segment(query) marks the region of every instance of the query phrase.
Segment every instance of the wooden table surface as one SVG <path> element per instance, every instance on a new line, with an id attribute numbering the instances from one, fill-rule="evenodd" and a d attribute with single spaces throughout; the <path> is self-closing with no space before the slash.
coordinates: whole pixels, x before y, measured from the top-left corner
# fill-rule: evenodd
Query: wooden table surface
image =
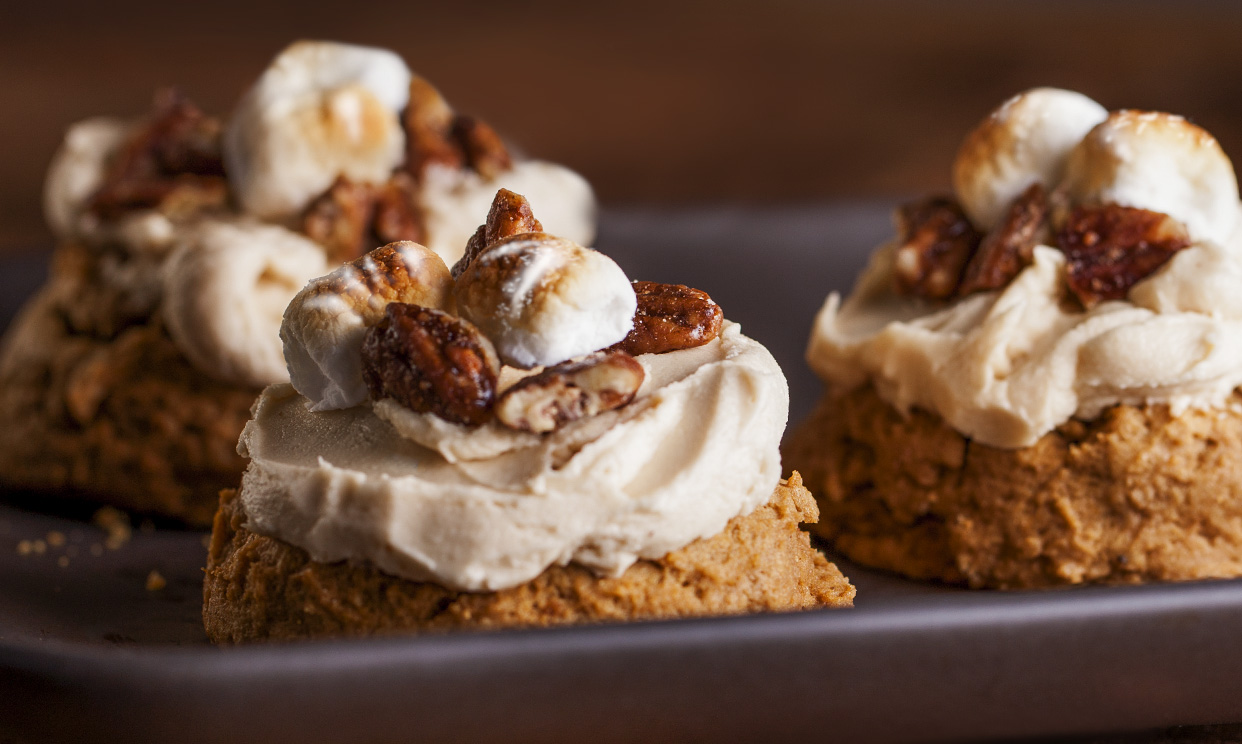
<path id="1" fill-rule="evenodd" d="M 30 3 L 6 10 L 0 29 L 0 142 L 0 250 L 49 243 L 38 205 L 43 172 L 67 124 L 94 114 L 132 115 L 143 111 L 156 87 L 176 83 L 209 110 L 224 114 L 277 50 L 294 38 L 331 38 L 392 47 L 443 90 L 459 109 L 484 116 L 528 153 L 570 164 L 588 177 L 608 203 L 779 202 L 899 195 L 948 187 L 948 166 L 962 136 L 987 111 L 1013 92 L 1038 84 L 1077 88 L 1111 107 L 1157 108 L 1186 114 L 1216 134 L 1229 153 L 1242 151 L 1242 5 L 1219 2 L 816 2 L 812 0 L 590 3 L 259 2 L 235 0 L 190 4 L 155 2 L 77 2 Z"/>

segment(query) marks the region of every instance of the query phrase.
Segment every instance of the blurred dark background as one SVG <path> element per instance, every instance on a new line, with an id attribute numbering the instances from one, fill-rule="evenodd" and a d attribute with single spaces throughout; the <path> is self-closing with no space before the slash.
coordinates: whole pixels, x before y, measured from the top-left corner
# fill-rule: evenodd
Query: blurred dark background
<path id="1" fill-rule="evenodd" d="M 0 27 L 0 142 L 0 250 L 49 244 L 39 209 L 42 175 L 66 125 L 94 114 L 133 115 L 144 111 L 155 88 L 175 82 L 208 110 L 224 114 L 271 57 L 290 40 L 307 36 L 389 46 L 441 89 L 459 110 L 482 115 L 527 153 L 569 164 L 588 177 L 606 204 L 789 203 L 893 196 L 948 187 L 948 167 L 960 139 L 979 118 L 1008 95 L 1036 84 L 1080 89 L 1110 107 L 1154 108 L 1183 113 L 1213 132 L 1236 158 L 1242 147 L 1242 4 L 1198 0 L 1174 2 L 845 2 L 722 0 L 713 3 L 451 2 L 135 2 L 99 3 L 82 0 L 9 6 Z"/>

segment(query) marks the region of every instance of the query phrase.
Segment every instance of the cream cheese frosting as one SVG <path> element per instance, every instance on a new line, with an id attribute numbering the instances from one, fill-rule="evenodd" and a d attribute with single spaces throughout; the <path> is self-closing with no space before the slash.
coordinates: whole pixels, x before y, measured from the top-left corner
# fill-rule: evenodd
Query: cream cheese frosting
<path id="1" fill-rule="evenodd" d="M 1167 403 L 1175 410 L 1222 406 L 1242 378 L 1242 235 L 1235 235 L 1228 247 L 1203 242 L 1179 253 L 1163 268 L 1131 289 L 1128 300 L 1104 302 L 1085 312 L 1064 302 L 1064 255 L 1054 247 L 1036 246 L 1034 262 L 1003 290 L 972 295 L 945 307 L 897 294 L 892 288 L 892 244 L 878 252 L 846 302 L 833 293 L 817 316 L 807 359 L 821 379 L 847 390 L 871 380 L 882 397 L 900 411 L 918 407 L 935 412 L 957 430 L 987 445 L 1010 448 L 1028 446 L 1070 418 L 1092 419 L 1109 405 Z"/>
<path id="2" fill-rule="evenodd" d="M 272 385 L 262 394 L 238 447 L 251 461 L 240 490 L 250 529 L 299 545 L 316 561 L 365 560 L 392 574 L 470 591 L 499 590 L 529 581 L 550 566 L 575 562 L 604 575 L 617 575 L 641 558 L 658 558 L 699 538 L 717 534 L 732 517 L 749 513 L 768 499 L 781 474 L 778 445 L 788 414 L 788 383 L 766 348 L 743 335 L 738 325 L 726 323 L 719 338 L 701 347 L 637 358 L 648 375 L 635 400 L 625 407 L 585 419 L 542 437 L 489 425 L 473 429 L 428 419 L 388 402 L 323 412 L 308 412 L 304 399 L 289 385 Z M 505 385 L 526 373 L 509 371 Z"/>

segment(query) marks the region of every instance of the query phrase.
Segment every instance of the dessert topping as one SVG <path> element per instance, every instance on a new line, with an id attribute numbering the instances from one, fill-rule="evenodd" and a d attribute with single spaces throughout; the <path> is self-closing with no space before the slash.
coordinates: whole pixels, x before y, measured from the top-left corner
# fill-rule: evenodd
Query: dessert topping
<path id="1" fill-rule="evenodd" d="M 952 198 L 932 197 L 899 207 L 897 218 L 901 244 L 896 253 L 894 279 L 898 291 L 934 300 L 947 299 L 954 294 L 967 264 L 980 242 L 980 237 L 959 205 Z"/>
<path id="2" fill-rule="evenodd" d="M 131 132 L 121 149 L 114 157 L 99 188 L 89 202 L 89 210 L 105 219 L 117 217 L 130 209 L 157 208 L 170 213 L 185 214 L 206 207 L 223 205 L 228 197 L 220 151 L 220 122 L 207 115 L 176 90 L 168 89 L 157 94 L 153 112 L 144 123 Z"/>
<path id="3" fill-rule="evenodd" d="M 366 399 L 367 388 L 362 378 L 360 352 L 366 327 L 378 323 L 388 302 L 403 302 L 434 309 L 448 308 L 451 298 L 452 279 L 441 258 L 429 249 L 412 242 L 398 242 L 379 248 L 310 283 L 289 302 L 280 331 L 291 381 L 296 389 L 310 400 L 312 410 L 329 410 L 354 406 Z"/>
<path id="4" fill-rule="evenodd" d="M 497 401 L 495 410 L 498 420 L 510 428 L 542 434 L 554 431 L 571 422 L 624 406 L 632 400 L 642 384 L 645 374 L 642 366 L 624 351 L 610 350 L 593 353 L 580 360 L 565 362 L 545 369 L 537 374 L 523 379 L 506 390 Z"/>
<path id="5" fill-rule="evenodd" d="M 1165 214 L 1112 204 L 1099 207 L 1079 206 L 1073 210 L 1057 237 L 1058 246 L 1066 255 L 1067 286 L 1085 308 L 1090 308 L 1102 301 L 1124 298 L 1131 287 L 1160 268 L 1177 252 L 1189 246 L 1191 242 L 1182 224 Z"/>
<path id="6" fill-rule="evenodd" d="M 367 330 L 361 350 L 363 378 L 374 399 L 392 398 L 415 412 L 432 413 L 451 422 L 472 426 L 484 423 L 490 418 L 497 388 L 499 363 L 491 343 L 469 322 L 438 310 L 402 303 L 390 303 L 379 323 Z"/>
<path id="7" fill-rule="evenodd" d="M 682 285 L 642 281 L 634 281 L 632 285 L 636 294 L 637 308 L 634 317 L 634 326 L 624 339 L 611 348 L 633 355 L 662 353 L 699 346 L 708 343 L 719 335 L 723 320 L 723 311 L 705 292 Z"/>
<path id="8" fill-rule="evenodd" d="M 512 167 L 512 159 L 497 133 L 485 123 L 475 118 L 455 113 L 444 98 L 432 85 L 422 78 L 414 77 L 411 81 L 409 91 L 409 103 L 404 116 L 407 138 L 407 154 L 405 168 L 420 179 L 426 165 L 439 164 L 455 169 L 466 166 L 489 179 Z"/>
<path id="9" fill-rule="evenodd" d="M 1002 288 L 1032 261 L 1034 247 L 1046 233 L 1049 205 L 1043 186 L 1037 182 L 1028 187 L 1010 207 L 1003 220 L 981 242 L 978 249 L 968 263 L 957 293 L 961 295 Z"/>
<path id="10" fill-rule="evenodd" d="M 544 227 L 534 216 L 529 203 L 524 196 L 502 188 L 497 193 L 489 210 L 485 223 L 479 227 L 467 244 L 462 258 L 453 265 L 451 272 L 455 278 L 460 276 L 479 254 L 492 245 L 505 238 L 524 233 L 541 233 Z"/>
<path id="11" fill-rule="evenodd" d="M 421 239 L 423 230 L 415 204 L 415 186 L 408 174 L 398 173 L 381 186 L 352 181 L 341 175 L 329 190 L 314 200 L 303 215 L 302 228 L 306 235 L 324 247 L 331 264 L 354 260 L 375 246 L 402 241 L 417 241 Z"/>

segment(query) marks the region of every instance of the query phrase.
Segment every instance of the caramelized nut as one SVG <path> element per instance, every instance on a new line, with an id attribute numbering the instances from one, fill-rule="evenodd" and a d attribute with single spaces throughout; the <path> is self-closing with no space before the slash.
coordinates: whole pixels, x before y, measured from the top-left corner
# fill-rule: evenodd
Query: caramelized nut
<path id="1" fill-rule="evenodd" d="M 499 421 L 510 428 L 537 433 L 552 432 L 574 421 L 624 406 L 632 400 L 643 382 L 645 374 L 641 365 L 625 352 L 613 350 L 596 352 L 580 360 L 561 363 L 516 383 L 502 394 L 496 404 L 495 412 Z"/>
<path id="2" fill-rule="evenodd" d="M 985 237 L 968 263 L 957 291 L 960 297 L 974 292 L 998 289 L 1005 286 L 1032 261 L 1034 248 L 1046 227 L 1049 210 L 1048 200 L 1042 185 L 1037 182 L 1028 187 L 1010 206 L 999 225 Z"/>
<path id="3" fill-rule="evenodd" d="M 464 155 L 450 136 L 454 114 L 447 102 L 429 82 L 416 76 L 411 80 L 408 105 L 404 117 L 407 153 L 405 168 L 417 178 L 426 166 L 433 163 L 459 169 L 464 161 Z"/>
<path id="4" fill-rule="evenodd" d="M 512 167 L 512 161 L 507 149 L 494 129 L 481 120 L 465 115 L 457 115 L 453 121 L 451 133 L 461 148 L 467 165 L 485 178 L 491 179 Z"/>
<path id="5" fill-rule="evenodd" d="M 895 255 L 894 276 L 897 291 L 935 300 L 950 298 L 957 288 L 964 269 L 980 242 L 980 237 L 958 204 L 950 198 L 933 197 L 915 203 L 904 205 L 898 210 L 897 217 L 901 243 Z"/>
<path id="6" fill-rule="evenodd" d="M 376 192 L 376 205 L 372 229 L 379 245 L 402 241 L 420 242 L 424 240 L 424 231 L 421 216 L 416 205 L 416 193 L 417 187 L 413 179 L 408 173 L 397 172 Z"/>
<path id="7" fill-rule="evenodd" d="M 113 218 L 129 210 L 163 207 L 166 200 L 172 200 L 175 210 L 184 210 L 192 204 L 195 208 L 223 205 L 227 197 L 220 146 L 220 121 L 208 116 L 176 90 L 168 89 L 157 94 L 153 113 L 129 137 L 110 165 L 102 185 L 91 198 L 89 209 L 102 218 Z"/>
<path id="8" fill-rule="evenodd" d="M 384 318 L 376 325 L 368 329 L 362 347 L 363 377 L 373 399 L 391 398 L 417 412 L 432 413 L 449 421 L 470 426 L 482 424 L 490 418 L 496 391 L 499 363 L 491 343 L 470 323 L 441 311 L 403 303 L 390 303 L 386 308 Z"/>
<path id="9" fill-rule="evenodd" d="M 463 256 L 452 268 L 451 272 L 454 278 L 458 277 L 470 264 L 475 258 L 489 246 L 505 238 L 524 233 L 541 233 L 544 227 L 534 216 L 528 200 L 523 196 L 502 188 L 497 191 L 484 224 L 480 226 L 468 242 Z"/>
<path id="10" fill-rule="evenodd" d="M 331 263 L 335 264 L 353 260 L 367 251 L 370 234 L 370 227 L 375 209 L 375 195 L 371 186 L 365 183 L 356 183 L 344 176 L 339 176 L 329 190 L 314 200 L 304 214 L 302 228 L 307 237 L 323 246 Z"/>
<path id="11" fill-rule="evenodd" d="M 1184 225 L 1166 214 L 1109 203 L 1099 207 L 1079 206 L 1073 210 L 1057 237 L 1058 247 L 1067 255 L 1067 287 L 1088 310 L 1102 301 L 1124 298 L 1131 287 L 1160 268 L 1177 252 L 1189 246 L 1190 242 Z"/>
<path id="12" fill-rule="evenodd" d="M 700 346 L 709 342 L 719 335 L 723 320 L 722 310 L 705 292 L 682 285 L 637 281 L 632 283 L 638 302 L 634 318 L 634 327 L 623 340 L 611 348 L 636 356 L 642 354 L 662 353 Z"/>

